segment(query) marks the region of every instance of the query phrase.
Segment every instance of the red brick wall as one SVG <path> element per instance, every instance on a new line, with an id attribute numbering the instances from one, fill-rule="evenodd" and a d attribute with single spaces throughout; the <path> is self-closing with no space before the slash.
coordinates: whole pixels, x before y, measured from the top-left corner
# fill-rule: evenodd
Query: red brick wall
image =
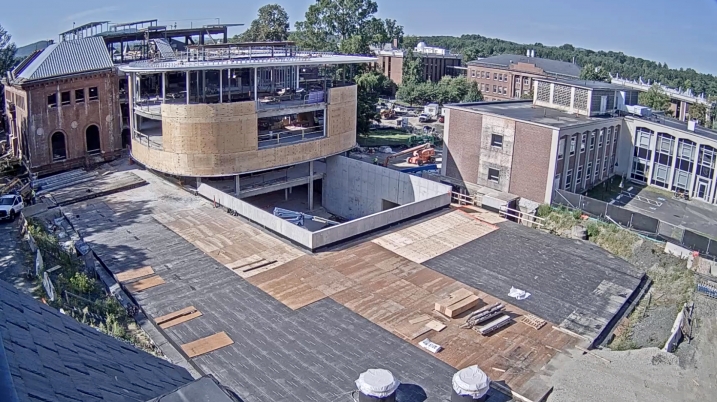
<path id="1" fill-rule="evenodd" d="M 109 72 L 93 74 L 27 86 L 29 102 L 29 126 L 30 164 L 33 168 L 53 164 L 51 152 L 51 135 L 57 131 L 64 132 L 68 160 L 83 159 L 87 156 L 85 130 L 93 124 L 99 127 L 101 150 L 103 154 L 111 154 L 121 149 L 121 121 L 119 109 L 118 81 L 115 72 Z M 48 108 L 47 97 L 53 93 L 57 93 L 58 102 L 62 101 L 59 93 L 70 90 L 71 104 L 64 106 L 60 104 L 55 108 Z M 75 89 L 85 89 L 85 99 L 83 103 L 75 103 Z M 99 100 L 89 100 L 89 87 L 98 87 Z"/>
<path id="2" fill-rule="evenodd" d="M 449 133 L 447 142 L 445 145 L 445 151 L 446 175 L 455 179 L 471 183 L 477 183 L 479 171 L 480 150 L 482 125 L 482 115 L 475 113 L 451 109 L 447 129 Z"/>
<path id="3" fill-rule="evenodd" d="M 544 202 L 546 187 L 551 160 L 551 147 L 553 130 L 548 128 L 533 125 L 520 122 L 516 122 L 515 136 L 509 192 L 516 195 L 538 202 Z"/>

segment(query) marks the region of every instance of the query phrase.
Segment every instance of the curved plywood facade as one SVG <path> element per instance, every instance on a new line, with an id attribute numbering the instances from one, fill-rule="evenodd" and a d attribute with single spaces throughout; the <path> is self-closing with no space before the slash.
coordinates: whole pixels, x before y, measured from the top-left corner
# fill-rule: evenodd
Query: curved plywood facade
<path id="1" fill-rule="evenodd" d="M 263 170 L 315 160 L 350 150 L 356 144 L 356 86 L 329 89 L 326 113 L 326 137 L 294 144 L 258 150 L 257 130 L 258 124 L 254 102 L 218 104 L 162 105 L 162 125 L 163 149 L 153 148 L 132 139 L 132 157 L 149 168 L 174 175 L 203 177 L 232 175 L 247 172 Z"/>

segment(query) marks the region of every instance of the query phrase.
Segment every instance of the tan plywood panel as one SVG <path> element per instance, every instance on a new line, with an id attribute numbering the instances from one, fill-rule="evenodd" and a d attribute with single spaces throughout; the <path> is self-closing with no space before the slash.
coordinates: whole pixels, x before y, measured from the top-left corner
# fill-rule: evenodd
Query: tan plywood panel
<path id="1" fill-rule="evenodd" d="M 193 358 L 230 345 L 234 343 L 232 339 L 224 332 L 222 332 L 185 344 L 181 345 L 182 350 L 186 353 L 189 358 Z"/>
<path id="2" fill-rule="evenodd" d="M 139 280 L 125 285 L 126 289 L 131 293 L 135 293 L 157 286 L 165 283 L 165 281 L 159 276 L 156 275 L 151 277 L 144 279 Z"/>
<path id="3" fill-rule="evenodd" d="M 132 269 L 116 274 L 117 281 L 121 282 L 125 282 L 130 280 L 135 279 L 154 274 L 154 269 L 150 266 L 146 266 L 140 268 Z"/>
<path id="4" fill-rule="evenodd" d="M 191 306 L 184 309 L 159 317 L 155 319 L 155 323 L 163 329 L 169 328 L 188 321 L 203 315 L 202 313 L 193 306 Z"/>

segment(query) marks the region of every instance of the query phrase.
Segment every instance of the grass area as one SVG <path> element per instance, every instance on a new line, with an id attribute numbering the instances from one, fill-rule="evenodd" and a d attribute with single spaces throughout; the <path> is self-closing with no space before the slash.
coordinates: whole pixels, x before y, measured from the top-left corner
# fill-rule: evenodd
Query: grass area
<path id="1" fill-rule="evenodd" d="M 51 274 L 55 295 L 55 301 L 50 301 L 42 284 L 42 278 L 37 278 L 37 287 L 34 295 L 44 300 L 51 306 L 64 311 L 78 321 L 96 328 L 105 333 L 125 341 L 153 354 L 159 354 L 150 340 L 115 297 L 107 293 L 100 281 L 96 279 L 94 275 L 88 275 L 84 262 L 77 256 L 66 251 L 54 235 L 47 232 L 41 222 L 30 219 L 28 223 L 29 234 L 33 237 L 42 255 L 45 269 L 60 267 Z"/>
<path id="2" fill-rule="evenodd" d="M 554 234 L 561 236 L 569 236 L 575 226 L 587 228 L 588 240 L 609 252 L 624 259 L 645 272 L 651 281 L 651 285 L 647 295 L 640 300 L 632 313 L 619 324 L 615 330 L 613 340 L 608 346 L 614 350 L 625 350 L 639 348 L 645 336 L 637 331 L 646 331 L 641 322 L 653 312 L 659 309 L 669 311 L 665 319 L 669 321 L 665 323 L 668 328 L 685 303 L 693 298 L 695 290 L 695 273 L 686 268 L 686 261 L 665 253 L 663 244 L 654 242 L 616 225 L 593 220 L 584 220 L 581 211 L 564 208 L 554 208 L 543 204 L 538 210 L 538 216 L 545 218 L 545 229 Z"/>
<path id="3" fill-rule="evenodd" d="M 375 130 L 370 132 L 368 136 L 359 136 L 357 141 L 360 146 L 365 147 L 392 146 L 391 147 L 402 145 L 408 145 L 408 140 L 413 134 L 398 130 Z"/>

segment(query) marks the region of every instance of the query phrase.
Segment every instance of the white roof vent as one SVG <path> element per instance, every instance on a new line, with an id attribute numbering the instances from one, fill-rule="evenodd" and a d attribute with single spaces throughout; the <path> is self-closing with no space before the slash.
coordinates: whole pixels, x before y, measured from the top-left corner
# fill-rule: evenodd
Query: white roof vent
<path id="1" fill-rule="evenodd" d="M 694 132 L 696 127 L 696 123 L 698 123 L 694 120 L 689 120 L 688 122 L 687 129 L 690 131 Z"/>

